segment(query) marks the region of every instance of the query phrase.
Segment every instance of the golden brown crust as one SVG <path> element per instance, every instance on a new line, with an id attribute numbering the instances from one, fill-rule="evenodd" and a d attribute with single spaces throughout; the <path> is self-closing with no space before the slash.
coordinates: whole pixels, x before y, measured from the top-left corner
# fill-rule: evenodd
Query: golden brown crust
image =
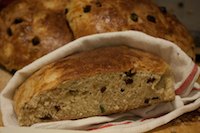
<path id="1" fill-rule="evenodd" d="M 60 11 L 64 12 L 64 10 L 70 1 L 71 0 L 33 0 L 34 2 L 37 1 L 37 3 L 35 3 L 40 5 L 41 3 L 45 9 L 47 9 L 55 11 Z"/>
<path id="2" fill-rule="evenodd" d="M 44 8 L 41 4 L 35 3 L 28 0 L 26 1 L 17 1 L 13 3 L 6 8 L 2 10 L 1 14 L 2 20 L 3 25 L 0 26 L 1 31 L 0 38 L 1 42 L 0 43 L 0 64 L 4 65 L 9 71 L 13 69 L 17 70 L 30 63 L 40 57 L 71 41 L 73 38 L 72 34 L 68 26 L 64 16 L 64 12 L 60 11 L 58 7 L 55 7 L 55 11 Z"/>
<path id="3" fill-rule="evenodd" d="M 153 36 L 163 38 L 171 41 L 175 43 L 192 58 L 195 59 L 194 50 L 194 46 L 192 38 L 189 34 L 184 26 L 173 16 L 165 12 L 161 12 L 159 8 L 151 2 L 147 0 L 119 0 L 115 1 L 111 0 L 83 0 L 79 1 L 75 0 L 72 1 L 68 0 L 17 0 L 2 11 L 0 16 L 2 17 L 0 29 L 0 64 L 4 66 L 9 70 L 17 70 L 55 49 L 72 40 L 74 34 L 76 38 L 87 35 L 106 32 L 130 30 L 136 30 L 141 31 Z M 71 26 L 69 27 L 64 17 L 65 12 L 67 15 L 67 20 Z M 32 39 L 36 43 L 32 45 Z M 38 39 L 40 43 L 38 45 Z"/>
<path id="4" fill-rule="evenodd" d="M 141 31 L 150 35 L 166 39 L 175 43 L 192 58 L 195 59 L 193 39 L 184 26 L 173 16 L 158 7 L 149 0 L 73 0 L 68 7 L 67 20 L 68 20 L 75 37 L 76 38 L 87 35 L 106 32 L 120 31 L 129 30 L 134 30 Z"/>
<path id="5" fill-rule="evenodd" d="M 140 72 L 141 71 L 154 74 L 161 75 L 165 73 L 169 66 L 160 58 L 156 56 L 142 51 L 121 46 L 122 47 L 111 47 L 101 48 L 94 50 L 80 53 L 67 57 L 56 62 L 50 64 L 42 68 L 34 74 L 27 80 L 22 84 L 16 92 L 14 99 L 15 103 L 15 110 L 18 115 L 22 106 L 23 107 L 25 103 L 29 101 L 32 97 L 40 94 L 48 90 L 55 89 L 65 81 L 74 80 L 88 77 L 94 75 L 120 71 L 125 72 L 130 70 L 130 67 L 134 71 Z"/>

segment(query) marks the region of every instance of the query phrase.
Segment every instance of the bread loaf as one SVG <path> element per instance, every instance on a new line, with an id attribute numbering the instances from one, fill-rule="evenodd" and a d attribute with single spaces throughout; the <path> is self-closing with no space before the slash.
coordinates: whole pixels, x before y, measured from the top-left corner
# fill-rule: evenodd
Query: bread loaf
<path id="1" fill-rule="evenodd" d="M 77 119 L 94 116 L 108 115 L 110 114 L 124 112 L 137 108 L 152 105 L 157 103 L 170 101 L 174 99 L 174 81 L 169 65 L 160 58 L 147 52 L 123 46 L 114 46 L 112 47 L 105 47 L 79 53 L 69 56 L 43 67 L 26 80 L 16 91 L 14 98 L 14 108 L 20 125 L 25 126 L 29 126 L 35 123 L 73 119 Z"/>
<path id="2" fill-rule="evenodd" d="M 38 0 L 18 0 L 13 3 L 7 7 L 3 9 L 0 13 L 1 20 L 0 31 L 1 31 L 0 36 L 0 64 L 4 66 L 7 69 L 11 71 L 15 71 L 27 65 L 42 56 L 58 48 L 71 41 L 72 41 L 73 37 L 71 32 L 66 21 L 63 8 L 59 7 L 58 5 L 61 0 L 57 1 L 57 6 L 53 7 L 52 4 L 53 3 L 43 4 L 49 0 L 44 0 L 40 4 Z"/>
<path id="3" fill-rule="evenodd" d="M 0 24 L 0 65 L 3 65 L 7 69 L 11 71 L 15 71 L 27 65 L 38 58 L 75 39 L 88 35 L 107 32 L 134 30 L 143 32 L 152 36 L 162 38 L 173 42 L 176 44 L 187 54 L 194 60 L 195 60 L 194 44 L 191 36 L 183 25 L 173 15 L 169 14 L 165 8 L 157 6 L 149 0 L 17 0 L 1 11 L 0 16 L 2 18 Z"/>
<path id="4" fill-rule="evenodd" d="M 66 14 L 67 20 L 74 35 L 76 39 L 77 38 L 87 35 L 95 34 L 99 33 L 119 31 L 132 30 L 141 31 L 152 36 L 162 38 L 173 42 L 176 44 L 186 53 L 193 59 L 195 59 L 194 47 L 194 43 L 192 38 L 185 27 L 178 21 L 176 17 L 167 12 L 167 9 L 163 7 L 159 7 L 150 0 L 74 0 L 69 3 L 68 8 L 68 13 Z"/>

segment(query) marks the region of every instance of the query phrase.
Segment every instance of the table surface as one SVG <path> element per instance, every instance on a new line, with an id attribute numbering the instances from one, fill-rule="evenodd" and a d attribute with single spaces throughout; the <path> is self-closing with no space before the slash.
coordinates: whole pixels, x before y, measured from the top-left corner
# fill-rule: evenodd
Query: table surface
<path id="1" fill-rule="evenodd" d="M 162 133 L 179 133 L 177 132 L 184 133 L 200 133 L 200 107 L 199 109 L 189 113 L 185 114 L 174 120 L 163 126 L 157 128 L 149 132 Z M 1 91 L 12 76 L 8 73 L 0 69 L 0 91 Z M 0 126 L 3 126 L 2 122 L 1 113 L 0 114 Z"/>

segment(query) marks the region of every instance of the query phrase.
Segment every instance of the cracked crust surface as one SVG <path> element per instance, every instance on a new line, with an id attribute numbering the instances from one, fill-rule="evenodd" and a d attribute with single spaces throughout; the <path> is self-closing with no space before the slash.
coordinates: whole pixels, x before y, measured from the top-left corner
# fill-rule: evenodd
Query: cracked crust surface
<path id="1" fill-rule="evenodd" d="M 42 56 L 58 48 L 71 41 L 72 41 L 73 37 L 71 32 L 66 22 L 64 12 L 61 7 L 59 9 L 59 5 L 55 5 L 55 7 L 50 6 L 53 4 L 47 4 L 48 0 L 43 1 L 42 4 L 37 1 L 30 4 L 31 1 L 27 0 L 18 0 L 13 3 L 6 8 L 2 10 L 0 14 L 1 18 L 0 35 L 0 63 L 8 69 L 8 70 L 13 71 L 20 69 L 25 66 Z"/>
<path id="2" fill-rule="evenodd" d="M 150 35 L 171 41 L 178 45 L 182 50 L 195 60 L 194 46 L 193 39 L 186 29 L 176 18 L 176 17 L 167 12 L 165 8 L 160 8 L 148 0 L 41 0 L 17 0 L 1 11 L 0 16 L 0 64 L 10 71 L 15 71 L 21 68 L 42 56 L 71 41 L 75 38 L 76 39 L 83 36 L 100 33 L 130 30 L 140 31 Z"/>
<path id="3" fill-rule="evenodd" d="M 67 19 L 74 34 L 75 38 L 78 38 L 87 35 L 95 34 L 99 33 L 119 31 L 132 30 L 141 31 L 152 36 L 162 38 L 173 42 L 179 46 L 182 50 L 188 54 L 191 58 L 195 59 L 194 47 L 194 43 L 192 37 L 184 26 L 178 21 L 176 17 L 167 12 L 166 8 L 159 7 L 153 3 L 149 0 L 73 0 L 68 6 L 68 12 L 66 16 Z"/>

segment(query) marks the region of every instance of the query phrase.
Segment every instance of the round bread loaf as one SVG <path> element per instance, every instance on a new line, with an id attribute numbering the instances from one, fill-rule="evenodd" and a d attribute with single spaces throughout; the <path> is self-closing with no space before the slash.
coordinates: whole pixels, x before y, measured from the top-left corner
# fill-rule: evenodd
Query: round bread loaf
<path id="1" fill-rule="evenodd" d="M 0 64 L 6 67 L 6 69 L 14 71 L 20 69 L 38 58 L 54 50 L 71 41 L 72 41 L 73 37 L 71 32 L 65 19 L 64 11 L 60 9 L 64 9 L 59 6 L 59 1 L 53 1 L 49 4 L 44 4 L 46 0 L 42 1 L 42 3 L 38 1 L 26 0 L 18 0 L 13 3 L 1 11 L 0 16 L 1 14 L 0 37 Z M 52 3 L 56 3 L 53 7 Z"/>
<path id="2" fill-rule="evenodd" d="M 149 0 L 75 0 L 18 0 L 13 3 L 1 11 L 0 16 L 2 18 L 0 21 L 0 64 L 7 68 L 9 70 L 17 70 L 46 54 L 71 41 L 75 36 L 75 39 L 87 35 L 108 32 L 131 30 L 141 31 L 150 35 L 168 40 L 173 42 L 176 44 L 187 54 L 194 60 L 195 60 L 194 46 L 193 39 L 184 26 L 172 15 L 170 15 L 164 7 L 158 7 Z M 67 18 L 65 20 L 65 13 Z"/>
<path id="3" fill-rule="evenodd" d="M 152 36 L 162 38 L 173 42 L 176 44 L 194 60 L 195 59 L 194 46 L 193 40 L 191 36 L 183 25 L 177 20 L 175 16 L 169 14 L 164 7 L 159 7 L 153 3 L 149 0 L 73 0 L 68 6 L 68 12 L 66 16 L 75 37 L 78 38 L 87 35 L 106 32 L 122 31 L 127 30 L 134 30 L 141 31 Z"/>

